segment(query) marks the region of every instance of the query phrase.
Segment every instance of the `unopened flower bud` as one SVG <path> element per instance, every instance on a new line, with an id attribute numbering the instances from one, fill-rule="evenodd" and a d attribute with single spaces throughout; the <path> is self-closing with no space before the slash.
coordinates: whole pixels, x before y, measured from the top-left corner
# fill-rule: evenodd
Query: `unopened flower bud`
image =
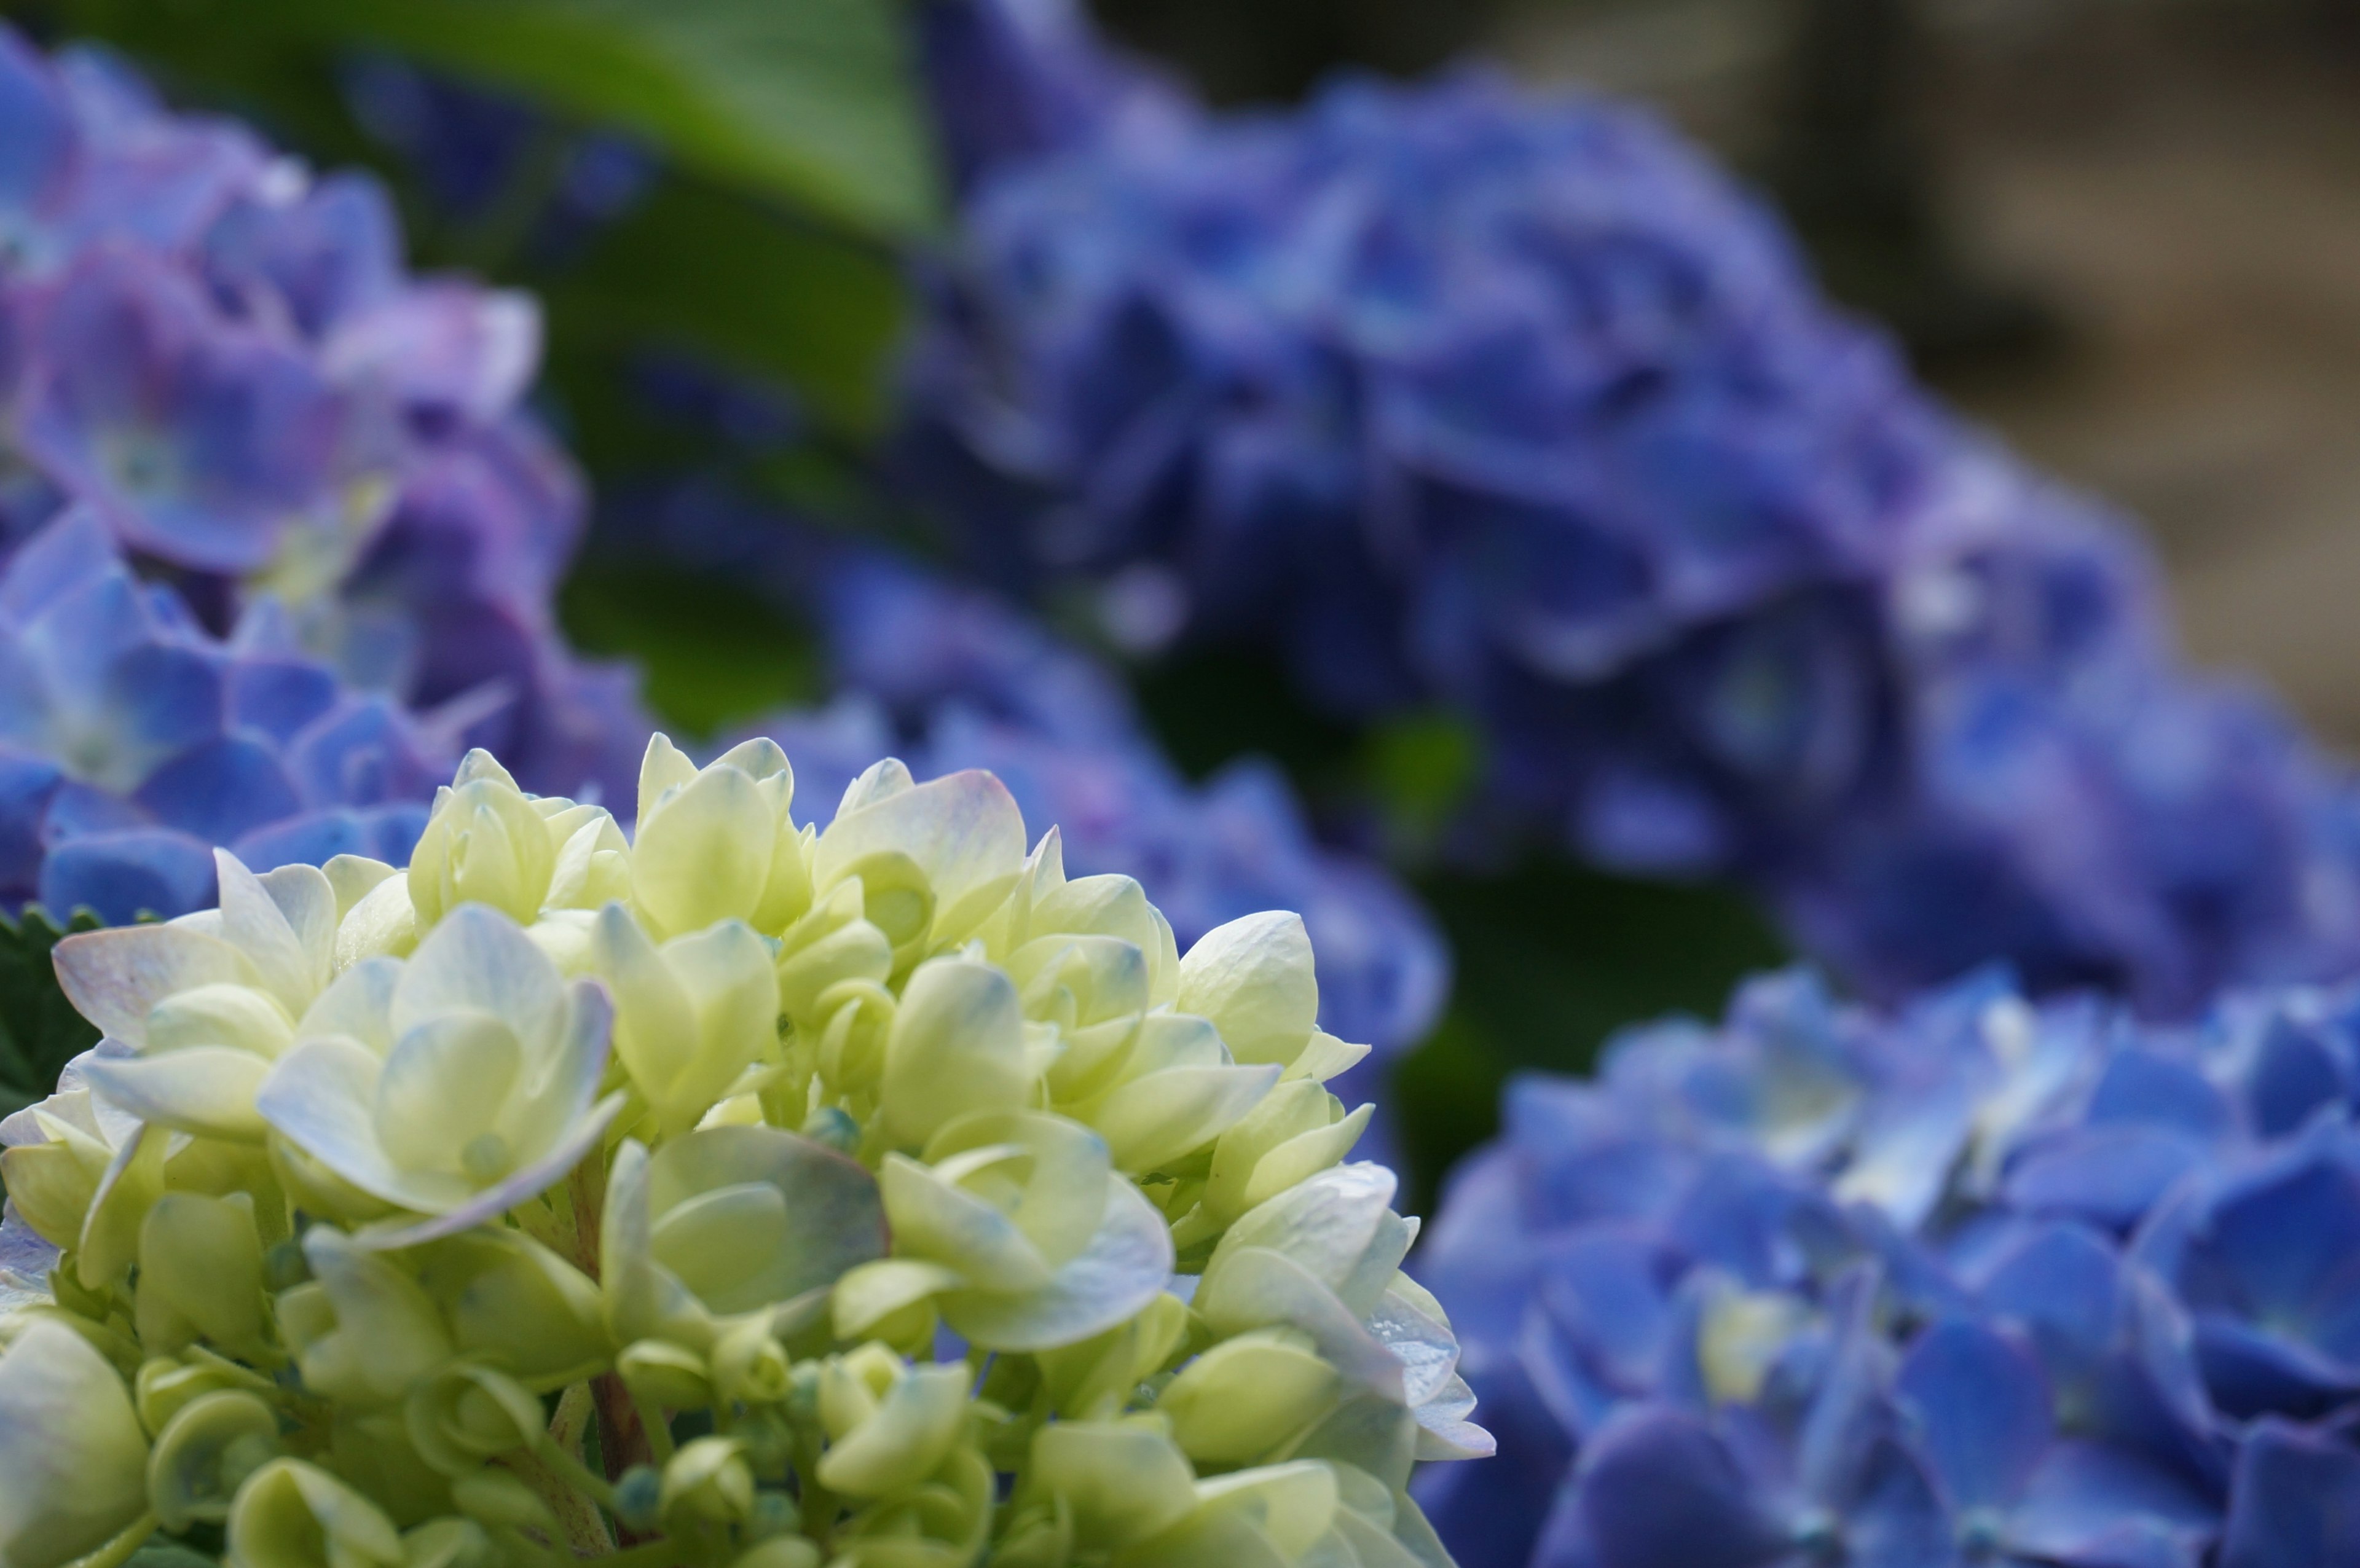
<path id="1" fill-rule="evenodd" d="M 755 1498 L 755 1482 L 739 1441 L 720 1437 L 704 1437 L 683 1445 L 663 1469 L 660 1510 L 664 1519 L 683 1519 L 722 1523 L 737 1523 L 750 1517 Z"/>
<path id="2" fill-rule="evenodd" d="M 148 1473 L 148 1503 L 165 1530 L 178 1532 L 199 1521 L 220 1523 L 227 1519 L 232 1500 L 246 1477 L 280 1454 L 279 1427 L 276 1412 L 261 1399 L 246 1391 L 217 1391 L 200 1395 L 182 1406 L 165 1427 L 149 1456 Z"/>

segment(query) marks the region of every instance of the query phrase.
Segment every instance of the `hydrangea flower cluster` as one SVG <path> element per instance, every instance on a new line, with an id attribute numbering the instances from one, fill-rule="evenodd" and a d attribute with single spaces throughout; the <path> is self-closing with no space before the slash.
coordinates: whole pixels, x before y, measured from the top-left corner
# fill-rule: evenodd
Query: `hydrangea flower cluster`
<path id="1" fill-rule="evenodd" d="M 300 650 L 283 614 L 267 598 L 249 607 L 226 640 L 206 631 L 173 590 L 136 581 L 98 518 L 79 507 L 42 529 L 0 570 L 0 903 L 13 909 L 32 898 L 60 911 L 89 907 L 115 924 L 146 912 L 174 916 L 212 905 L 216 894 L 213 845 L 230 844 L 246 863 L 268 870 L 295 860 L 317 864 L 341 853 L 404 859 L 427 819 L 426 800 L 453 756 L 446 730 L 417 722 L 387 698 L 355 694 L 327 667 Z"/>
<path id="2" fill-rule="evenodd" d="M 1058 822 L 1067 860 L 1080 874 L 1128 873 L 1150 887 L 1184 943 L 1253 910 L 1277 907 L 1300 910 L 1319 953 L 1323 1026 L 1386 1054 L 1413 1046 L 1434 1023 L 1448 988 L 1448 951 L 1430 917 L 1401 884 L 1376 864 L 1323 847 L 1310 831 L 1289 785 L 1267 762 L 1242 760 L 1199 786 L 1183 779 L 1153 743 L 1113 672 L 989 591 L 955 583 L 882 550 L 826 539 L 704 485 L 675 485 L 634 511 L 628 540 L 765 596 L 784 613 L 816 624 L 836 695 L 823 707 L 770 714 L 753 725 L 797 757 L 808 795 L 832 800 L 878 754 L 900 755 L 921 779 L 977 767 L 992 770 L 1014 793 L 1028 821 Z M 1373 1071 L 1349 1086 L 1377 1088 Z"/>
<path id="3" fill-rule="evenodd" d="M 1605 865 L 1644 874 L 1743 876 L 1784 907 L 1805 941 L 1870 988 L 1897 996 L 2003 953 L 2036 985 L 2103 981 L 2163 1009 L 2192 1010 L 2223 981 L 2322 977 L 2360 958 L 2347 789 L 2267 705 L 2191 681 L 2169 644 L 2152 565 L 2122 524 L 2029 476 L 1928 402 L 1885 340 L 1830 309 L 1776 219 L 1649 116 L 1579 95 L 1535 99 L 1480 72 L 1407 88 L 1347 80 L 1293 114 L 1216 116 L 1126 77 L 1055 5 L 946 0 L 942 41 L 964 71 L 1039 108 L 1037 134 L 1002 147 L 957 93 L 943 116 L 977 169 L 957 244 L 909 365 L 902 472 L 988 576 L 1017 593 L 1080 594 L 1117 642 L 1151 653 L 1188 638 L 1266 641 L 1311 700 L 1349 716 L 1441 702 L 1470 716 L 1486 748 L 1487 789 L 1470 830 L 1535 824 Z M 2252 825 L 2234 849 L 2214 838 L 2226 802 Z"/>
<path id="4" fill-rule="evenodd" d="M 465 1567 L 611 1553 L 629 1563 L 783 1567 L 1447 1564 L 1406 1486 L 1413 1462 L 1488 1453 L 1441 1309 L 1398 1269 L 1417 1227 L 1392 1212 L 1393 1176 L 1347 1158 L 1366 1122 L 1324 1086 L 1367 1051 L 1319 1029 L 1311 944 L 1292 914 L 1249 916 L 1181 950 L 1133 879 L 1065 875 L 1054 829 L 1030 850 L 1014 798 L 981 771 L 921 783 L 890 759 L 856 779 L 824 832 L 792 821 L 793 774 L 776 745 L 754 740 L 699 770 L 661 736 L 647 748 L 632 837 L 601 807 L 525 794 L 486 752 L 468 755 L 403 871 L 354 855 L 256 875 L 223 853 L 219 910 L 67 939 L 56 952 L 66 992 L 104 1035 L 47 1101 L 0 1124 L 10 1209 L 0 1241 L 0 1559 L 18 1568 L 124 1562 L 147 1539 L 219 1530 L 239 1568 Z"/>
<path id="5" fill-rule="evenodd" d="M 2360 992 L 2289 989 L 2233 995 L 2198 1024 L 2155 1026 L 2091 996 L 2037 1004 L 1989 974 L 1883 1014 L 1837 1005 L 1799 972 L 1750 982 L 1718 1029 L 1679 1020 L 1628 1031 L 1590 1083 L 1530 1077 L 1509 1091 L 1506 1136 L 1459 1170 L 1420 1263 L 1466 1337 L 1465 1372 L 1502 1437 L 1500 1466 L 1424 1478 L 1420 1497 L 1463 1560 L 1537 1568 L 1712 1568 L 1836 1562 L 1914 1568 L 2005 1563 L 2077 1568 L 2278 1568 L 2352 1561 L 2360 1545 L 2360 1146 L 2354 1130 Z"/>
<path id="6" fill-rule="evenodd" d="M 471 703 L 470 740 L 497 746 L 536 788 L 627 793 L 645 729 L 622 673 L 578 666 L 555 637 L 551 594 L 581 530 L 582 489 L 569 463 L 519 407 L 539 358 L 540 317 L 529 297 L 404 271 L 397 217 L 382 187 L 357 173 L 316 178 L 232 123 L 169 114 L 132 75 L 102 55 L 71 50 L 47 61 L 11 31 L 0 30 L 0 124 L 8 129 L 0 178 L 0 533 L 12 544 L 72 506 L 95 517 L 155 571 L 174 576 L 210 625 L 225 627 L 257 592 L 278 597 L 292 633 L 355 683 L 421 709 Z"/>

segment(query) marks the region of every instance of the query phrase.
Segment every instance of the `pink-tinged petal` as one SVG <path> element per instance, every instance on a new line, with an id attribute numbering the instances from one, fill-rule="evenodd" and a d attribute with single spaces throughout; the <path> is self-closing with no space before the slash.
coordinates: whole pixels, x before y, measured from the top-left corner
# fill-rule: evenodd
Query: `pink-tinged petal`
<path id="1" fill-rule="evenodd" d="M 137 1048 L 146 1046 L 148 1016 L 158 1001 L 180 991 L 213 983 L 258 985 L 261 977 L 243 954 L 227 942 L 176 923 L 125 927 L 70 935 L 58 943 L 52 955 L 60 985 L 79 1012 L 105 1034 Z"/>

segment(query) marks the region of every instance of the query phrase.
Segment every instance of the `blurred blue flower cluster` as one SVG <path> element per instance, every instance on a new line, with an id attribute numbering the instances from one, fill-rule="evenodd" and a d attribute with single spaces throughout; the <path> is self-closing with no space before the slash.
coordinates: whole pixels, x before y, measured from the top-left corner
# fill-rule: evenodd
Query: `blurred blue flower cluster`
<path id="1" fill-rule="evenodd" d="M 745 732 L 771 735 L 797 759 L 798 797 L 824 825 L 833 803 L 877 755 L 900 756 L 921 780 L 970 768 L 989 768 L 1010 788 L 1029 823 L 1059 823 L 1067 866 L 1077 876 L 1120 871 L 1151 888 L 1183 944 L 1247 912 L 1284 908 L 1302 914 L 1317 946 L 1322 1026 L 1378 1051 L 1348 1088 L 1375 1091 L 1384 1056 L 1416 1043 L 1435 1021 L 1448 989 L 1448 952 L 1429 916 L 1399 882 L 1375 864 L 1321 847 L 1279 770 L 1255 758 L 1232 765 L 1201 785 L 1184 779 L 1150 738 L 1112 672 L 988 590 L 954 583 L 876 547 L 829 537 L 738 501 L 715 485 L 672 485 L 635 507 L 636 544 L 762 594 L 785 613 L 817 625 L 834 695 L 825 705 L 769 714 Z"/>
<path id="2" fill-rule="evenodd" d="M 1501 1439 L 1498 1463 L 1429 1478 L 1426 1505 L 1462 1562 L 1540 1568 L 1711 1568 L 1827 1563 L 1907 1567 L 2028 1562 L 2074 1568 L 2261 1568 L 2353 1561 L 2360 1552 L 2360 992 L 2285 989 L 2234 995 L 2196 1024 L 2158 1027 L 2089 996 L 2038 1004 L 1988 973 L 1885 1014 L 1835 1005 L 1809 975 L 1789 972 L 1748 983 L 1718 1029 L 1678 1020 L 1626 1031 L 1590 1082 L 1529 1077 L 1510 1090 L 1504 1137 L 1459 1169 L 1421 1258 L 1467 1348 L 1463 1366 Z"/>
<path id="3" fill-rule="evenodd" d="M 143 84 L 104 55 L 71 50 L 47 61 L 13 33 L 0 32 L 0 522 L 11 545 L 74 506 L 103 523 L 149 574 L 169 578 L 205 624 L 224 631 L 259 593 L 279 600 L 286 631 L 355 686 L 420 710 L 446 709 L 467 742 L 498 747 L 532 788 L 628 799 L 642 722 L 625 673 L 578 665 L 556 637 L 551 596 L 582 528 L 583 491 L 570 463 L 519 406 L 540 357 L 539 311 L 529 297 L 405 271 L 397 219 L 385 191 L 360 174 L 316 177 L 232 123 L 167 113 Z"/>
<path id="4" fill-rule="evenodd" d="M 2122 524 L 2027 474 L 1929 401 L 1884 338 L 1830 308 L 1775 217 L 1645 114 L 1575 95 L 1536 99 L 1480 72 L 1410 88 L 1346 80 L 1287 115 L 1211 115 L 1112 59 L 1057 7 L 949 0 L 934 7 L 947 128 L 972 169 L 961 233 L 910 360 L 901 473 L 980 573 L 1022 594 L 1081 597 L 1114 642 L 1143 654 L 1218 639 L 1267 645 L 1316 704 L 1354 718 L 1442 702 L 1476 725 L 1487 764 L 1470 836 L 1538 828 L 1605 866 L 1648 875 L 1741 875 L 1784 908 L 1804 943 L 1871 988 L 1895 996 L 2005 954 L 2037 985 L 2100 982 L 2184 1012 L 2225 981 L 2322 976 L 2360 960 L 2360 914 L 2344 788 L 2267 703 L 2192 682 L 2172 651 L 2150 562 Z M 994 95 L 1036 105 L 1032 118 L 974 112 Z"/>
<path id="5" fill-rule="evenodd" d="M 456 757 L 448 734 L 415 721 L 386 697 L 354 694 L 328 667 L 300 650 L 276 602 L 257 600 L 225 640 L 207 632 L 171 588 L 136 582 L 93 511 L 77 506 L 23 545 L 0 572 L 0 900 L 11 909 L 35 898 L 57 911 L 90 907 L 113 924 L 147 910 L 170 917 L 212 905 L 216 896 L 213 845 L 227 845 L 248 865 L 265 869 L 346 854 L 404 860 L 427 820 L 426 801 Z"/>

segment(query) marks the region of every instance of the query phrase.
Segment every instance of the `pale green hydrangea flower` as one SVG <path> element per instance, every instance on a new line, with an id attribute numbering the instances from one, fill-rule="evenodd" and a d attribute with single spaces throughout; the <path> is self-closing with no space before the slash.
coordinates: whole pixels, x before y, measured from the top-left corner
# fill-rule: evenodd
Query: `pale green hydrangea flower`
<path id="1" fill-rule="evenodd" d="M 224 854 L 217 911 L 67 939 L 56 952 L 66 992 L 104 1035 L 47 1101 L 0 1124 L 9 1209 L 0 1249 L 0 1565 L 113 1568 L 156 1533 L 220 1549 L 236 1568 L 481 1568 L 611 1555 L 636 1568 L 1403 1568 L 1448 1561 L 1404 1489 L 1414 1464 L 1487 1454 L 1444 1313 L 1399 1268 L 1415 1236 L 1384 1169 L 1347 1161 L 1366 1120 L 1324 1087 L 1366 1052 L 1319 1030 L 1313 952 L 1295 916 L 1258 914 L 1212 932 L 1185 954 L 1134 880 L 1065 877 L 1054 830 L 1031 847 L 1013 800 L 986 773 L 919 783 L 889 760 L 854 782 L 826 833 L 794 822 L 792 769 L 773 743 L 749 742 L 701 769 L 660 736 L 643 764 L 635 836 L 597 806 L 527 797 L 489 756 L 468 757 L 404 871 L 354 858 L 255 876 Z"/>

